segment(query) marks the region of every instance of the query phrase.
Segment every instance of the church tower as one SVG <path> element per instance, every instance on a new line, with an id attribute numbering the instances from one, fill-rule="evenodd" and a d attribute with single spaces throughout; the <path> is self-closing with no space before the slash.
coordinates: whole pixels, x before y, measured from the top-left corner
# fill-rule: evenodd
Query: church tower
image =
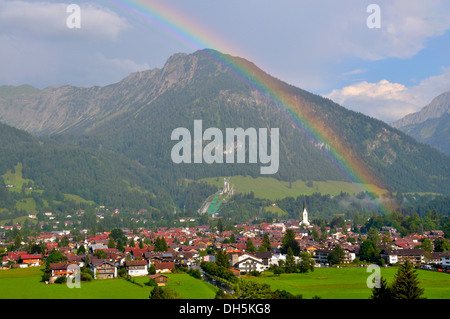
<path id="1" fill-rule="evenodd" d="M 302 221 L 301 220 L 300 225 L 310 226 L 308 225 L 310 225 L 308 219 L 308 213 L 306 207 L 306 202 L 304 198 L 303 204 Z"/>

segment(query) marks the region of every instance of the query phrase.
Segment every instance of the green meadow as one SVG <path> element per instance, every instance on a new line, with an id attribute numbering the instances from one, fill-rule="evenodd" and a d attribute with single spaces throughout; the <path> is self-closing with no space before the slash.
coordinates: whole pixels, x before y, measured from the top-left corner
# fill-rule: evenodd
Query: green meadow
<path id="1" fill-rule="evenodd" d="M 247 193 L 253 192 L 255 197 L 273 200 L 281 199 L 287 197 L 292 197 L 296 198 L 300 195 L 311 195 L 317 193 L 333 195 L 337 195 L 343 192 L 351 194 L 355 194 L 370 189 L 379 194 L 385 193 L 385 191 L 372 185 L 345 182 L 343 181 L 311 181 L 310 183 L 301 180 L 297 180 L 291 183 L 280 181 L 271 177 L 260 177 L 254 178 L 250 176 L 232 176 L 229 183 L 233 185 L 236 192 Z M 223 187 L 223 177 L 212 177 L 199 180 L 219 187 Z"/>
<path id="2" fill-rule="evenodd" d="M 69 288 L 64 284 L 57 284 L 47 285 L 40 282 L 41 270 L 37 268 L 0 270 L 0 299 L 148 299 L 152 288 L 146 285 L 148 277 L 135 277 L 135 282 L 140 283 L 142 287 L 122 279 L 95 280 L 90 282 L 81 282 L 81 288 Z M 270 272 L 265 272 L 261 277 L 243 277 L 248 280 L 255 280 L 269 284 L 273 290 L 280 289 L 296 294 L 301 294 L 306 299 L 310 299 L 316 296 L 326 299 L 368 299 L 372 292 L 367 286 L 366 281 L 370 274 L 365 267 L 345 267 L 343 268 L 316 268 L 314 272 L 305 274 L 288 274 L 274 275 Z M 168 287 L 178 292 L 181 299 L 210 299 L 214 298 L 217 288 L 206 282 L 192 277 L 187 274 L 168 274 Z M 424 297 L 431 299 L 450 299 L 450 274 L 421 270 L 417 270 L 420 287 L 424 288 Z M 381 275 L 391 283 L 398 268 L 381 268 Z"/>
<path id="3" fill-rule="evenodd" d="M 40 268 L 27 268 L 23 269 L 18 269 L 0 270 L 0 299 L 148 299 L 151 291 L 153 288 L 146 285 L 149 279 L 146 277 L 136 277 L 135 282 L 142 284 L 142 287 L 126 280 L 121 278 L 101 280 L 94 280 L 90 282 L 82 282 L 80 288 L 70 288 L 65 284 L 52 284 L 50 285 L 40 282 L 42 273 Z M 206 282 L 195 278 L 187 274 L 168 274 L 169 277 L 167 286 L 178 292 L 181 299 L 210 299 L 214 298 L 217 288 Z"/>
<path id="4" fill-rule="evenodd" d="M 269 284 L 273 290 L 278 289 L 287 291 L 295 295 L 300 294 L 306 299 L 310 299 L 316 296 L 326 299 L 368 299 L 371 294 L 371 289 L 367 287 L 366 281 L 373 272 L 367 272 L 367 267 L 344 267 L 342 268 L 315 268 L 314 272 L 303 274 L 288 274 L 274 275 L 270 272 L 265 272 L 263 276 L 259 277 L 245 277 L 251 280 L 255 280 Z M 417 270 L 418 278 L 420 287 L 424 288 L 424 297 L 431 299 L 450 299 L 450 274 L 423 270 Z M 391 283 L 398 269 L 394 267 L 380 268 L 380 272 L 381 276 Z"/>

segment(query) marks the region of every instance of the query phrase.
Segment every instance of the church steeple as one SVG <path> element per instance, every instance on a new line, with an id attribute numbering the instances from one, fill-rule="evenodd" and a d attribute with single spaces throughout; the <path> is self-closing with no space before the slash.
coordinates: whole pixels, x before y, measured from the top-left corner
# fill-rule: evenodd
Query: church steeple
<path id="1" fill-rule="evenodd" d="M 306 206 L 306 201 L 304 197 L 303 204 L 302 221 L 301 220 L 300 225 L 302 225 L 309 226 L 308 215 L 307 209 Z"/>

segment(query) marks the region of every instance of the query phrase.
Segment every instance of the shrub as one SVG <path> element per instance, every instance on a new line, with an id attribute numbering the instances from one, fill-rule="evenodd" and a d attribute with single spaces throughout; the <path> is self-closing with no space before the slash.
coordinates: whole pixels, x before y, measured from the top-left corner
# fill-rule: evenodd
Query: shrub
<path id="1" fill-rule="evenodd" d="M 55 281 L 55 283 L 62 284 L 62 283 L 66 283 L 67 279 L 66 276 L 60 276 L 62 277 L 58 277 Z"/>

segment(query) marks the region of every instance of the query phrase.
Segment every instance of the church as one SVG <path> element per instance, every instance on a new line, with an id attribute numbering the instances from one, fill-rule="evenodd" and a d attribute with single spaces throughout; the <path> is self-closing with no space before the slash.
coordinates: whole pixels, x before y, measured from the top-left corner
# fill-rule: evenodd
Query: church
<path id="1" fill-rule="evenodd" d="M 306 202 L 304 198 L 303 205 L 302 219 L 299 224 L 300 226 L 302 225 L 309 226 L 310 224 L 308 220 L 308 213 L 306 207 Z"/>

